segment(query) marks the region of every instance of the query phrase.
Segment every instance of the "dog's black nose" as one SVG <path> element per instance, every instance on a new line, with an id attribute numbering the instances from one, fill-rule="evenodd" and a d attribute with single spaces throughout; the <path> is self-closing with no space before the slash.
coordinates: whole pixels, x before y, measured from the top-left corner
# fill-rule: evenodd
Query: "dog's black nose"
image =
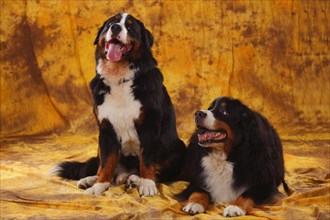
<path id="1" fill-rule="evenodd" d="M 195 114 L 195 119 L 197 120 L 205 118 L 207 115 L 204 111 L 197 111 Z"/>
<path id="2" fill-rule="evenodd" d="M 113 24 L 110 29 L 111 29 L 112 34 L 116 36 L 117 35 L 121 32 L 122 28 L 121 26 L 117 24 Z"/>

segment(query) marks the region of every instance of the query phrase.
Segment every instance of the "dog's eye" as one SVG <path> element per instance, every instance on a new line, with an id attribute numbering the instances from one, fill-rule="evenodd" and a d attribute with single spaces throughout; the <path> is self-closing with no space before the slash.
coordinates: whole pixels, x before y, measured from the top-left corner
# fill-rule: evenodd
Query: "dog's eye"
<path id="1" fill-rule="evenodd" d="M 136 30 L 130 26 L 129 26 L 125 28 L 127 29 L 127 31 L 132 35 L 136 34 Z"/>
<path id="2" fill-rule="evenodd" d="M 228 112 L 224 109 L 220 109 L 220 113 L 224 116 L 229 116 Z"/>
<path id="3" fill-rule="evenodd" d="M 224 116 L 228 116 L 229 115 L 227 111 L 226 110 L 225 106 L 227 106 L 223 103 L 222 103 L 219 109 L 220 114 L 222 114 Z"/>

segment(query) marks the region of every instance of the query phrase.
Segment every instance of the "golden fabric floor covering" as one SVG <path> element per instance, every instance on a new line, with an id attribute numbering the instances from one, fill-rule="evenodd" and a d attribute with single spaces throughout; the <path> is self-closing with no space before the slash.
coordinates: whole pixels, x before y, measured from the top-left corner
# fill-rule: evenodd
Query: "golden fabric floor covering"
<path id="1" fill-rule="evenodd" d="M 47 172 L 54 163 L 66 160 L 75 160 L 82 161 L 96 155 L 97 136 L 81 136 L 70 134 L 59 136 L 52 136 L 2 140 L 1 147 L 1 219 L 225 219 L 222 215 L 225 203 L 210 203 L 206 213 L 190 216 L 181 211 L 181 205 L 171 197 L 186 186 L 186 182 L 158 183 L 159 193 L 156 197 L 140 197 L 136 189 L 127 190 L 125 185 L 111 186 L 104 196 L 93 196 L 83 194 L 83 190 L 76 188 L 76 181 L 64 180 L 57 177 L 47 176 Z M 328 157 L 329 153 L 329 141 L 313 141 L 283 140 L 285 146 L 286 178 L 294 192 L 290 197 L 284 195 L 281 203 L 270 206 L 264 206 L 253 210 L 246 215 L 236 219 L 329 219 L 330 186 L 329 163 Z M 280 191 L 284 194 L 283 189 L 280 185 Z M 322 153 L 319 149 L 324 149 Z"/>

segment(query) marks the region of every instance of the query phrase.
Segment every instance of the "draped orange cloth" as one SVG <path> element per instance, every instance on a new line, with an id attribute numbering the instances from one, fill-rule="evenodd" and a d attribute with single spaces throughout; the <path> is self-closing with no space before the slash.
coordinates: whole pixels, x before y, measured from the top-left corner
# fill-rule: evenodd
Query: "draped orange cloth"
<path id="1" fill-rule="evenodd" d="M 182 212 L 180 204 L 171 197 L 186 186 L 186 182 L 158 183 L 159 195 L 152 198 L 140 197 L 135 189 L 127 191 L 124 185 L 111 187 L 103 196 L 84 195 L 82 191 L 75 186 L 76 182 L 45 175 L 54 163 L 69 160 L 83 161 L 97 154 L 97 126 L 92 111 L 92 101 L 88 86 L 95 73 L 94 49 L 93 42 L 98 29 L 108 17 L 123 11 L 130 13 L 142 21 L 155 37 L 153 51 L 165 78 L 164 82 L 175 106 L 179 136 L 186 142 L 194 130 L 193 113 L 199 109 L 205 109 L 214 98 L 225 95 L 241 99 L 245 103 L 268 118 L 282 138 L 287 179 L 294 192 L 291 196 L 284 196 L 278 204 L 265 206 L 254 209 L 241 219 L 330 219 L 330 147 L 330 89 L 329 20 L 330 4 L 326 1 L 148 1 L 3 1 L 1 3 L 1 79 L 0 83 L 1 113 L 0 217 L 4 219 L 132 219 L 160 219 L 223 219 L 222 213 L 226 203 L 211 203 L 204 214 L 189 216 Z"/>

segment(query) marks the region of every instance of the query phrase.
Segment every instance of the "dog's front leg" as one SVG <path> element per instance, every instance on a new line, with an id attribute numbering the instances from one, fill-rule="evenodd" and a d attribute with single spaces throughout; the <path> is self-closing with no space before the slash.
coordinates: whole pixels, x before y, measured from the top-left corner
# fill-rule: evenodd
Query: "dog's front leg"
<path id="1" fill-rule="evenodd" d="M 119 160 L 118 155 L 114 154 L 110 154 L 112 155 L 109 155 L 106 162 L 104 166 L 101 165 L 103 164 L 100 164 L 97 175 L 97 180 L 95 184 L 91 187 L 86 190 L 85 191 L 86 194 L 99 195 L 106 191 L 109 187 L 111 182 L 114 175 L 115 170 Z"/>
<path id="2" fill-rule="evenodd" d="M 242 216 L 246 214 L 246 212 L 247 212 L 252 209 L 254 205 L 254 201 L 250 198 L 241 196 L 234 201 L 229 204 L 224 210 L 223 216 L 226 217 L 233 217 Z"/>
<path id="3" fill-rule="evenodd" d="M 143 154 L 143 152 L 140 152 L 139 160 L 140 162 L 140 177 L 141 177 L 139 181 L 138 188 L 139 194 L 142 196 L 155 196 L 157 193 L 158 192 L 155 181 L 156 181 L 156 167 L 155 163 L 152 162 L 148 164 L 145 160 Z"/>
<path id="4" fill-rule="evenodd" d="M 205 212 L 206 209 L 209 203 L 209 197 L 208 193 L 204 192 L 193 192 L 190 196 L 188 200 L 184 206 L 182 210 L 185 212 L 193 215 Z"/>
<path id="5" fill-rule="evenodd" d="M 112 180 L 114 176 L 115 171 L 119 161 L 120 144 L 117 139 L 117 137 L 112 127 L 109 122 L 105 122 L 100 125 L 99 140 L 99 148 L 98 153 L 100 160 L 100 162 L 96 178 L 97 178 L 96 183 L 91 187 L 84 191 L 86 194 L 99 195 L 106 191 L 109 187 Z"/>
<path id="6" fill-rule="evenodd" d="M 156 167 L 155 163 L 147 164 L 146 164 L 144 159 L 143 158 L 143 153 L 141 152 L 139 156 L 140 168 L 140 177 L 134 174 L 129 177 L 127 181 L 127 184 L 129 188 L 135 187 L 135 185 L 138 189 L 140 195 L 143 196 L 154 196 L 156 195 L 158 191 L 156 185 Z"/>

